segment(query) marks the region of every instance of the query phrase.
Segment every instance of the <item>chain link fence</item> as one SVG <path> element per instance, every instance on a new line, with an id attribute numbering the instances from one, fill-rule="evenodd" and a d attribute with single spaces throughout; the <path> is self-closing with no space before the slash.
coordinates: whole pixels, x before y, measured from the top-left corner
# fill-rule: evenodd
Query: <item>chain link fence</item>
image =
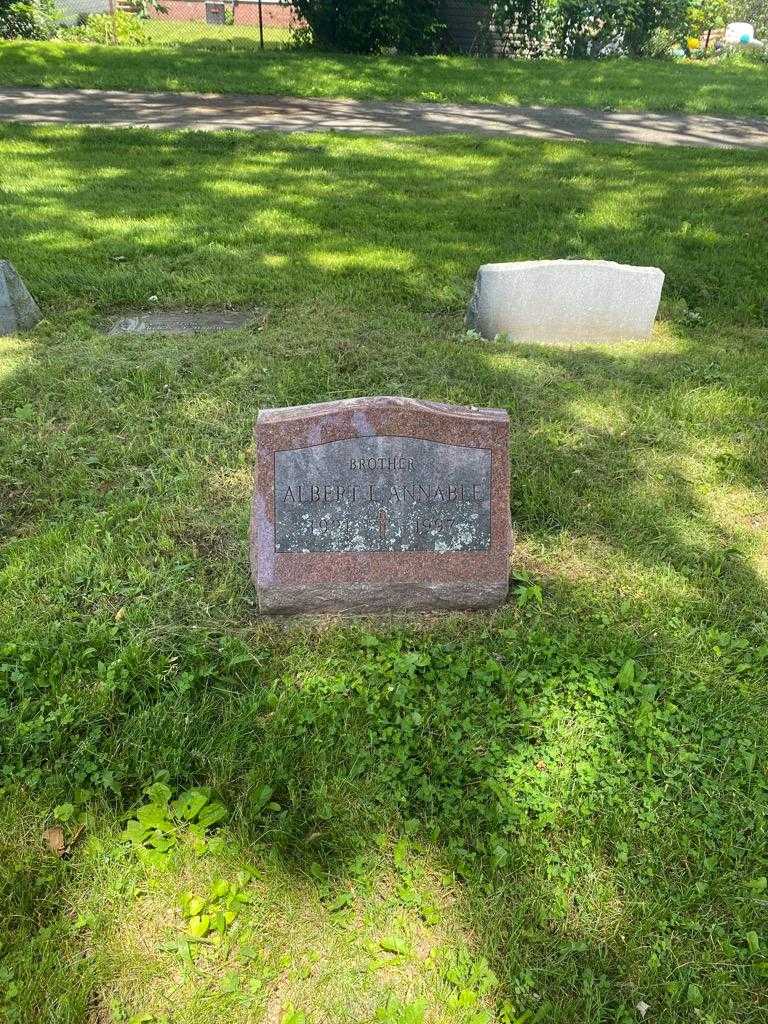
<path id="1" fill-rule="evenodd" d="M 289 0 L 19 0 L 30 12 L 30 24 L 37 23 L 41 29 L 13 32 L 5 38 L 56 38 L 68 41 L 127 47 L 172 47 L 187 45 L 207 49 L 221 44 L 230 49 L 273 49 L 312 42 L 312 33 Z M 507 55 L 517 38 L 506 24 L 503 32 L 494 21 L 495 7 L 481 0 L 441 0 L 442 36 L 438 43 L 438 52 L 471 54 L 476 56 Z"/>
<path id="2" fill-rule="evenodd" d="M 142 0 L 56 0 L 56 17 L 59 24 L 59 37 L 76 41 L 94 42 L 106 45 L 132 45 L 173 46 L 186 43 L 203 45 L 214 44 L 265 49 L 286 46 L 292 42 L 301 24 L 292 6 L 283 0 L 157 0 L 156 4 Z"/>
<path id="3" fill-rule="evenodd" d="M 313 42 L 312 34 L 292 5 L 300 0 L 19 0 L 5 5 L 6 21 L 0 20 L 0 38 L 58 38 L 69 41 L 131 47 L 193 47 L 206 50 L 222 44 L 229 49 L 271 49 Z M 436 24 L 427 26 L 428 52 L 504 57 L 583 56 L 617 56 L 633 52 L 627 42 L 628 28 L 587 22 L 565 30 L 562 24 L 544 19 L 536 0 L 525 0 L 531 17 L 523 16 L 513 2 L 480 0 L 441 0 Z M 684 51 L 677 34 L 666 28 L 651 30 L 640 51 L 646 56 L 704 56 L 729 49 L 720 38 L 722 30 L 710 29 L 699 39 L 690 37 Z M 322 19 L 313 24 L 319 46 L 337 46 L 335 31 L 324 39 Z M 768 60 L 768 47 L 754 40 L 749 55 L 756 60 Z M 349 18 L 355 43 L 366 36 L 365 27 Z M 376 43 L 365 37 L 359 52 L 378 52 Z M 423 51 L 409 48 L 413 40 L 404 32 L 405 53 Z M 400 42 L 392 46 L 389 38 L 383 52 L 397 52 Z M 358 52 L 355 46 L 338 48 Z M 748 4 L 757 0 L 739 0 Z"/>

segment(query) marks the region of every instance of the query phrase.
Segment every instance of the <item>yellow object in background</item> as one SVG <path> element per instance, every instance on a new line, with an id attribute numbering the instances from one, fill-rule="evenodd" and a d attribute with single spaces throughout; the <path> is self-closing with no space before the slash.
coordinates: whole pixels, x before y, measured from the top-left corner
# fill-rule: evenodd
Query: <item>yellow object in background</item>
<path id="1" fill-rule="evenodd" d="M 700 41 L 698 37 L 688 38 L 687 43 L 689 50 L 694 50 L 700 48 Z"/>

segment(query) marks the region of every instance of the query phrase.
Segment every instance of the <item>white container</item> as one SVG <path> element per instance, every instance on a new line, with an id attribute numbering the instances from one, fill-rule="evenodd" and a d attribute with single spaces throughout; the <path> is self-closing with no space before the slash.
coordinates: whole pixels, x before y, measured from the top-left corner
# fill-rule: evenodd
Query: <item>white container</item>
<path id="1" fill-rule="evenodd" d="M 748 43 L 754 39 L 754 26 L 748 23 L 735 22 L 727 25 L 725 31 L 725 43 L 731 45 L 741 44 L 745 36 L 749 38 L 745 41 Z"/>

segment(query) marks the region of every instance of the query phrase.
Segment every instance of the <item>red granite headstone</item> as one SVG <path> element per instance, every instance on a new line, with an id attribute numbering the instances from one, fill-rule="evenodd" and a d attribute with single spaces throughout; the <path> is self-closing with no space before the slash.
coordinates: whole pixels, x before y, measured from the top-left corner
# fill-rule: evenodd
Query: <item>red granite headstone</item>
<path id="1" fill-rule="evenodd" d="M 251 531 L 251 565 L 262 612 L 283 613 L 482 607 L 501 603 L 507 595 L 511 538 L 509 495 L 508 416 L 504 410 L 468 408 L 394 397 L 374 397 L 260 411 L 256 425 L 256 469 Z"/>

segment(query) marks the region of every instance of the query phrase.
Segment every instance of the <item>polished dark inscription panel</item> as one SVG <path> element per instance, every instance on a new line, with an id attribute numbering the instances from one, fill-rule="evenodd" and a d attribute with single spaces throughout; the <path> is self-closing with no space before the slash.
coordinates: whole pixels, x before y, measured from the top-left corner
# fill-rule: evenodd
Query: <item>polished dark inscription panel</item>
<path id="1" fill-rule="evenodd" d="M 275 452 L 275 551 L 279 553 L 328 553 L 425 551 L 434 552 L 488 551 L 491 541 L 491 454 L 489 450 L 445 444 L 412 437 L 371 436 L 341 440 L 299 449 Z"/>

